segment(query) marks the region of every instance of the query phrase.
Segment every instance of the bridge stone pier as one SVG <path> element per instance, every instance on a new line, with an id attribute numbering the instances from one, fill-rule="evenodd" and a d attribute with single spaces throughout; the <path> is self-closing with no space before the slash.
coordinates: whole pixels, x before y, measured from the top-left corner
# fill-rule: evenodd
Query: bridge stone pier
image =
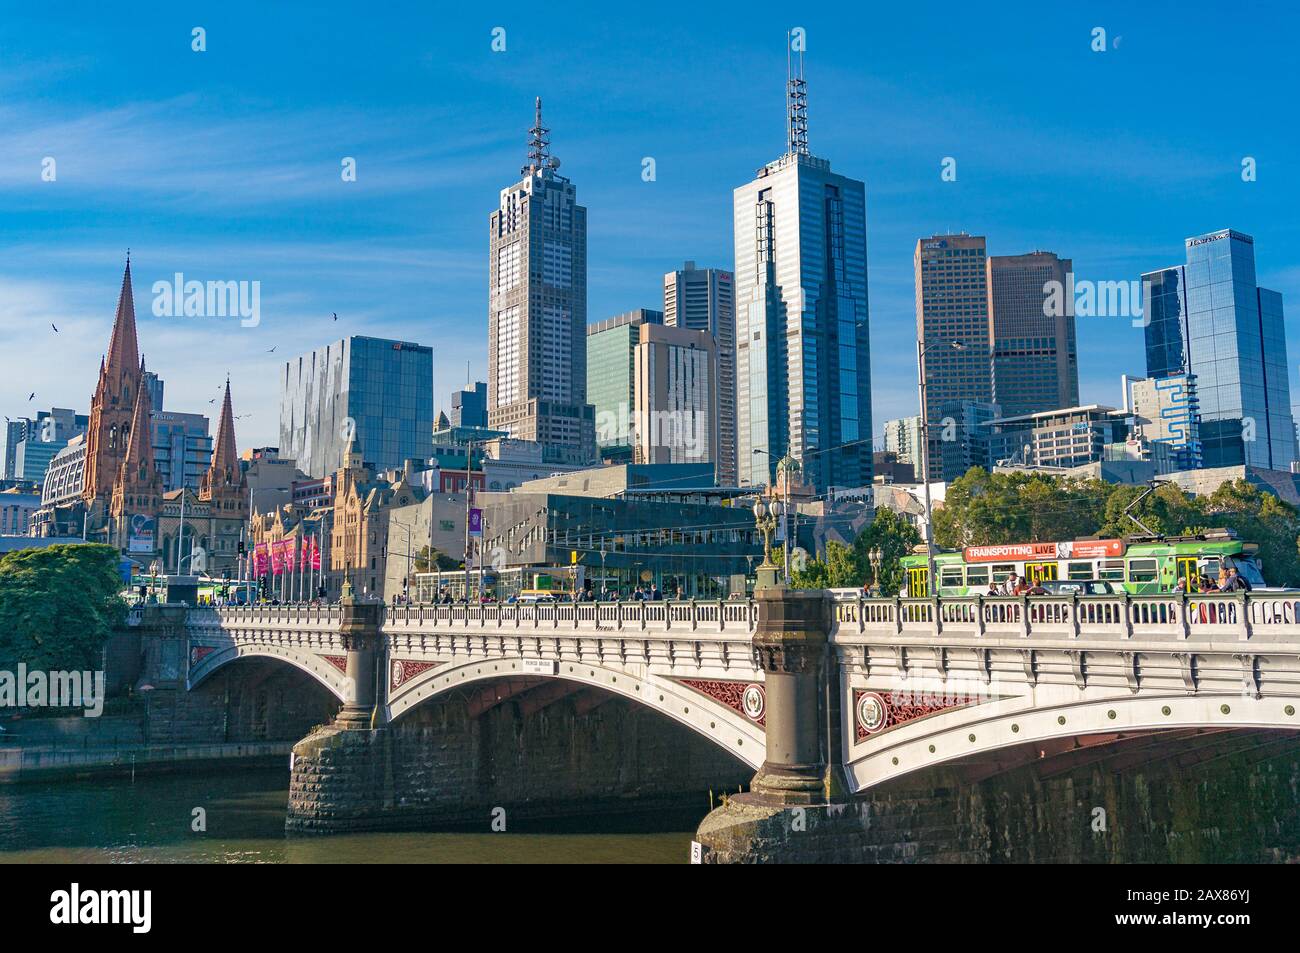
<path id="1" fill-rule="evenodd" d="M 1300 859 L 1300 593 L 868 600 L 856 591 L 796 591 L 774 586 L 747 602 L 389 607 L 347 599 L 342 605 L 192 609 L 185 623 L 186 686 L 195 691 L 230 663 L 252 656 L 304 672 L 341 703 L 338 714 L 295 746 L 287 824 L 291 831 L 320 832 L 486 822 L 496 806 L 512 818 L 666 805 L 683 796 L 727 795 L 699 826 L 697 855 L 703 862 L 997 860 L 1085 862 Z"/>

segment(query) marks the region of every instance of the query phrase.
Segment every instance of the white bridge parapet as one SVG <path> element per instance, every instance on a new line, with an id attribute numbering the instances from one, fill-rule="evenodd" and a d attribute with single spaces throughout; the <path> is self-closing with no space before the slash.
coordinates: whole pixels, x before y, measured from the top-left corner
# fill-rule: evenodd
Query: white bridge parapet
<path id="1" fill-rule="evenodd" d="M 1171 731 L 1300 729 L 1300 592 L 1078 596 L 964 597 L 933 599 L 870 599 L 855 590 L 836 590 L 831 594 L 831 641 L 839 661 L 845 770 L 854 790 L 862 790 L 906 773 L 964 758 L 989 758 L 992 751 L 1073 738 L 1120 739 Z"/>

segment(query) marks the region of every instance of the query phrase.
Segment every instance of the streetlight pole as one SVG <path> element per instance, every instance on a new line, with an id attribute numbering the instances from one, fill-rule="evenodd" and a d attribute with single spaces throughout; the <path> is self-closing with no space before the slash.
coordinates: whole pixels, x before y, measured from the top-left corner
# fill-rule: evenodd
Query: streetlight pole
<path id="1" fill-rule="evenodd" d="M 932 509 L 929 468 L 928 413 L 925 366 L 925 356 L 928 351 L 940 344 L 936 342 L 926 346 L 919 338 L 917 344 L 918 393 L 920 410 L 919 423 L 920 450 L 922 479 L 924 490 L 924 524 L 927 561 L 927 595 L 933 597 L 936 592 L 933 536 L 932 525 Z M 966 347 L 962 341 L 952 340 L 945 345 L 954 350 L 962 350 Z"/>
<path id="2" fill-rule="evenodd" d="M 790 472 L 800 467 L 798 461 L 787 453 L 776 464 L 775 472 L 777 480 L 781 480 L 780 495 L 780 516 L 783 541 L 783 576 L 786 587 L 791 584 L 790 562 L 789 491 Z M 756 454 L 762 454 L 772 458 L 773 454 L 767 450 L 755 447 L 752 452 Z M 781 479 L 784 472 L 784 480 Z"/>

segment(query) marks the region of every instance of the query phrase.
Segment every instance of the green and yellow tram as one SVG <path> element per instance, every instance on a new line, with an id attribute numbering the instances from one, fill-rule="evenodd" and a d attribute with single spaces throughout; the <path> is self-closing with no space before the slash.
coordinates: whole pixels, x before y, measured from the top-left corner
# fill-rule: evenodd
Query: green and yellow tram
<path id="1" fill-rule="evenodd" d="M 1192 580 L 1198 576 L 1217 577 L 1221 569 L 1236 568 L 1255 590 L 1266 586 L 1255 543 L 1241 541 L 1233 531 L 1218 529 L 1194 535 L 1162 537 L 1131 537 L 1127 539 L 1087 539 L 1063 542 L 1005 544 L 967 547 L 961 551 L 940 551 L 933 556 L 939 596 L 986 594 L 991 586 L 1000 586 L 1012 573 L 1033 582 L 1049 580 L 1102 580 L 1132 594 L 1150 594 L 1192 589 Z M 926 597 L 929 571 L 924 549 L 901 558 L 906 580 L 904 596 Z"/>

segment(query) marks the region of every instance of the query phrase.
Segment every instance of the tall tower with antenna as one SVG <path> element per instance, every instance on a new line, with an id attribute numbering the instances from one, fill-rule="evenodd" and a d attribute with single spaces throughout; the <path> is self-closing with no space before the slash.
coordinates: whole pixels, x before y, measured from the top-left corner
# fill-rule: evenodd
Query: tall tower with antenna
<path id="1" fill-rule="evenodd" d="M 803 51 L 801 47 L 796 55 L 792 48 L 792 34 L 787 33 L 787 152 L 793 155 L 808 155 L 807 83 L 804 76 Z"/>
<path id="2" fill-rule="evenodd" d="M 867 486 L 872 480 L 872 428 L 864 182 L 833 172 L 829 161 L 812 155 L 808 145 L 808 105 L 801 33 L 787 35 L 786 152 L 757 171 L 754 180 L 734 190 L 736 353 L 736 449 L 738 484 L 755 486 L 772 484 L 776 462 L 789 455 L 800 464 L 804 481 L 818 488 Z"/>
<path id="3" fill-rule="evenodd" d="M 551 153 L 550 129 L 544 126 L 541 97 L 535 99 L 535 112 L 520 180 L 501 191 L 498 208 L 491 213 L 489 223 L 489 310 L 488 427 L 510 432 L 514 437 L 541 443 L 546 462 L 585 465 L 595 461 L 595 411 L 586 399 L 587 247 L 587 209 L 577 204 L 574 183 L 559 174 L 560 160 Z"/>

